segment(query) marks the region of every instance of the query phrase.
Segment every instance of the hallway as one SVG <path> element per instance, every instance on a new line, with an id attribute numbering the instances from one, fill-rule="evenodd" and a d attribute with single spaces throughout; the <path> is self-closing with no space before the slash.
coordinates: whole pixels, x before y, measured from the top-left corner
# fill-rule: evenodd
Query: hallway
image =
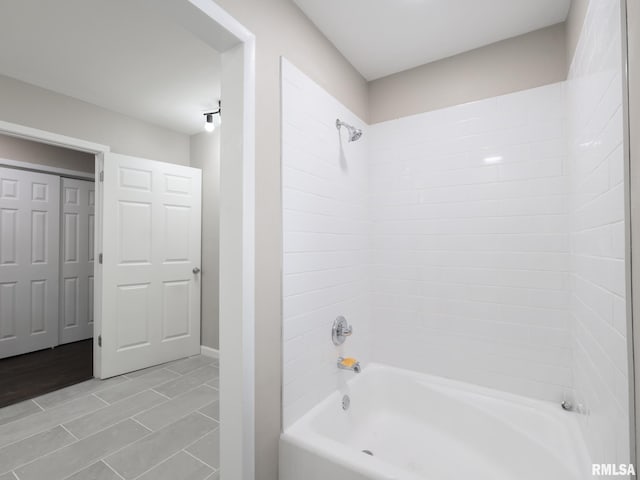
<path id="1" fill-rule="evenodd" d="M 218 480 L 219 457 L 218 360 L 203 356 L 196 356 L 103 381 L 94 379 L 23 402 L 0 409 L 0 480 L 43 480 L 43 473 L 48 480 L 133 479 L 155 480 L 185 478 L 192 480 Z"/>

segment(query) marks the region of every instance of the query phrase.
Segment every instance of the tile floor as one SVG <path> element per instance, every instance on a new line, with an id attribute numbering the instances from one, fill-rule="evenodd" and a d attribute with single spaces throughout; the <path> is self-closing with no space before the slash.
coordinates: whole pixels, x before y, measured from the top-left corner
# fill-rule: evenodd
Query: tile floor
<path id="1" fill-rule="evenodd" d="M 28 401 L 0 409 L 0 480 L 169 480 L 218 480 L 219 456 L 218 361 L 212 358 L 197 356 L 103 381 L 93 379 Z"/>

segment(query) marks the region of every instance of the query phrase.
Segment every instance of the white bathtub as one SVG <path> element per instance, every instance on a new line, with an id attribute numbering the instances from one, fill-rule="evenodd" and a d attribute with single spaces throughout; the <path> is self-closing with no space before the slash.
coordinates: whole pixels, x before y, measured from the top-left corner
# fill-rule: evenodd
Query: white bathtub
<path id="1" fill-rule="evenodd" d="M 580 435 L 576 414 L 563 411 L 559 405 L 531 399 L 447 379 L 379 365 L 368 365 L 359 376 L 354 374 L 344 391 L 334 393 L 300 419 L 282 434 L 280 445 L 280 480 L 462 480 L 584 480 L 590 477 L 591 463 Z M 342 408 L 342 396 L 346 393 L 350 396 L 351 406 L 346 412 Z M 374 456 L 365 455 L 362 450 L 370 450 Z"/>

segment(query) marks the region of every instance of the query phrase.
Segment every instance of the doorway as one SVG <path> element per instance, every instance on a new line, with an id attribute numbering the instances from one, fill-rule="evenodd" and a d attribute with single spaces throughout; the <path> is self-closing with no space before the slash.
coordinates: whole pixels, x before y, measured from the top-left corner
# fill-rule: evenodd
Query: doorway
<path id="1" fill-rule="evenodd" d="M 254 197 L 254 62 L 255 40 L 252 34 L 210 0 L 184 2 L 100 2 L 100 9 L 118 5 L 126 9 L 144 6 L 146 15 L 119 15 L 133 22 L 140 38 L 149 40 L 152 47 L 157 43 L 152 35 L 141 35 L 139 26 L 149 24 L 149 14 L 164 14 L 169 20 L 169 26 L 177 26 L 221 52 L 224 121 L 220 136 L 221 153 L 220 271 L 220 346 L 222 358 L 220 413 L 223 418 L 220 431 L 224 478 L 253 479 L 253 367 Z M 176 158 L 175 152 L 166 146 L 170 135 L 140 144 L 141 137 L 148 141 L 149 128 L 141 136 L 137 134 L 137 125 L 130 122 L 119 122 L 119 128 L 104 128 L 103 119 L 92 118 L 85 105 L 76 104 L 70 109 L 62 108 L 59 96 L 48 103 L 40 90 L 31 95 L 4 96 L 0 131 L 57 145 L 63 145 L 99 155 L 110 150 L 109 144 L 117 151 L 152 157 L 135 150 L 148 146 L 168 158 Z M 73 4 L 75 9 L 71 18 L 76 19 L 80 11 L 90 7 L 90 2 L 66 2 L 60 3 L 38 2 L 35 18 L 46 19 L 46 23 L 60 29 L 63 22 L 62 6 Z M 138 107 L 142 104 L 136 93 L 149 91 L 164 76 L 151 73 L 153 78 L 133 91 L 128 89 L 123 106 Z M 86 22 L 91 30 L 81 42 L 91 41 L 92 59 L 97 59 L 95 71 L 104 72 L 115 66 L 101 60 L 92 42 L 98 37 L 92 27 L 96 22 Z M 28 45 L 53 46 L 51 42 L 31 42 L 11 42 L 26 60 Z M 150 104 L 157 108 L 152 119 L 159 121 L 167 118 L 164 105 Z M 131 69 L 141 63 L 131 62 L 126 69 L 119 69 L 119 79 L 126 78 Z M 11 80 L 0 79 L 4 91 L 11 90 L 16 83 Z M 100 93 L 106 93 L 122 85 L 112 81 Z M 64 94 L 74 94 L 73 86 L 63 80 L 62 86 L 70 88 Z M 70 65 L 75 59 L 86 57 L 71 54 L 67 49 Z M 14 3 L 32 8 L 34 1 Z M 122 43 L 123 36 L 119 34 L 111 45 Z M 76 21 L 68 30 L 86 25 Z M 176 52 L 174 43 L 163 52 Z M 193 58 L 194 49 L 185 49 L 191 53 L 183 58 Z M 163 38 L 167 39 L 167 28 L 162 28 Z M 193 84 L 182 83 L 191 91 Z M 102 11 L 98 17 L 102 22 L 105 16 Z M 20 24 L 13 15 L 12 23 Z M 118 52 L 130 51 L 128 43 L 127 48 Z M 66 72 L 65 79 L 73 77 Z M 94 84 L 84 81 L 83 86 Z"/>
<path id="2" fill-rule="evenodd" d="M 93 378 L 93 285 L 95 197 L 93 155 L 2 135 L 0 139 L 0 372 L 4 385 L 0 392 L 0 408 Z M 78 170 L 69 170 L 65 166 L 76 166 Z"/>

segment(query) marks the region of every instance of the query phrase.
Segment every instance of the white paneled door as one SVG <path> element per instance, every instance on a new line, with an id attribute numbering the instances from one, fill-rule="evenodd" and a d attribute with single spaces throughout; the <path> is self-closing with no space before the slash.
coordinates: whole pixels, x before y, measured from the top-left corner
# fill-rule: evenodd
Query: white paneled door
<path id="1" fill-rule="evenodd" d="M 11 356 L 55 346 L 58 342 L 58 307 L 60 178 L 56 176 L 4 168 L 0 168 L 0 358 Z"/>
<path id="2" fill-rule="evenodd" d="M 100 233 L 102 264 L 96 265 L 96 275 L 100 298 L 95 300 L 98 307 L 100 338 L 98 376 L 105 378 L 200 353 L 201 170 L 144 159 L 109 153 L 104 155 L 100 205 L 102 219 Z"/>
<path id="3" fill-rule="evenodd" d="M 94 262 L 95 192 L 95 184 L 91 181 L 63 178 L 61 188 L 62 217 L 61 222 L 61 242 L 60 315 L 60 345 L 93 337 L 93 308 Z"/>

